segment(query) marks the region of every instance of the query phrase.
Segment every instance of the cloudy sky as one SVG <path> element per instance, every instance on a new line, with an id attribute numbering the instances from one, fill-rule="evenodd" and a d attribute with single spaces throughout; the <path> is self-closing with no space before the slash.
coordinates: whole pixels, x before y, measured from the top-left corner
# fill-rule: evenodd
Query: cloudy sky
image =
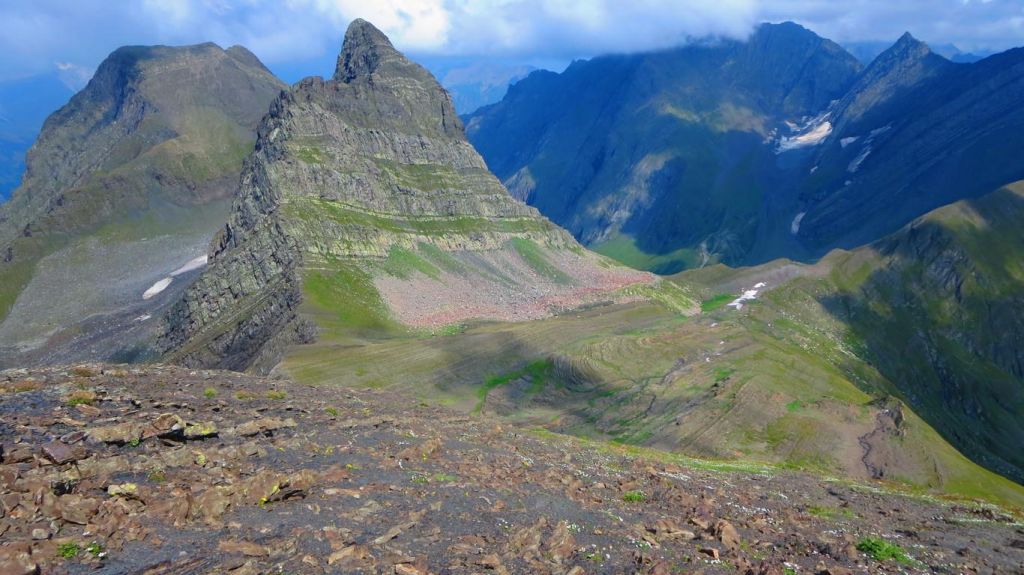
<path id="1" fill-rule="evenodd" d="M 0 81 L 58 69 L 66 78 L 86 78 L 106 55 L 121 44 L 186 44 L 210 40 L 222 45 L 244 44 L 287 81 L 308 74 L 327 74 L 347 23 L 357 16 L 369 20 L 389 34 L 398 48 L 420 57 L 486 56 L 539 65 L 609 52 L 635 51 L 677 45 L 692 37 L 715 35 L 742 38 L 760 21 L 794 20 L 835 41 L 893 41 L 906 29 L 919 38 L 935 43 L 953 43 L 965 51 L 1000 50 L 1024 43 L 1024 0 L 629 0 L 271 0 L 0 0 Z"/>

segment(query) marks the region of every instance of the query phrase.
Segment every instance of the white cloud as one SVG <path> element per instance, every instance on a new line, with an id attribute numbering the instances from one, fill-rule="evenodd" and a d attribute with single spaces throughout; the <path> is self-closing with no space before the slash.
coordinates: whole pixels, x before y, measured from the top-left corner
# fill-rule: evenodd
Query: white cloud
<path id="1" fill-rule="evenodd" d="M 95 70 L 89 67 L 81 66 L 68 62 L 54 62 L 57 69 L 57 75 L 61 82 L 73 92 L 79 91 L 86 85 L 93 75 Z"/>
<path id="2" fill-rule="evenodd" d="M 0 80 L 50 69 L 57 60 L 92 69 L 117 46 L 128 44 L 183 44 L 212 41 L 222 45 L 245 44 L 269 65 L 327 57 L 337 52 L 346 25 L 357 16 L 368 19 L 388 34 L 399 49 L 421 54 L 498 55 L 538 59 L 565 59 L 606 53 L 655 49 L 683 43 L 687 38 L 711 35 L 743 37 L 760 21 L 796 20 L 825 36 L 840 40 L 895 40 L 905 29 L 931 42 L 952 42 L 964 49 L 1006 48 L 1019 43 L 1024 35 L 1024 4 L 1019 0 L 789 0 L 139 0 L 135 2 L 110 2 L 106 0 L 34 0 L 30 2 L 0 0 Z"/>
<path id="3" fill-rule="evenodd" d="M 393 41 L 409 49 L 434 49 L 447 43 L 451 14 L 444 5 L 443 0 L 309 0 L 307 3 L 320 13 L 332 17 L 335 24 L 343 24 L 357 17 L 370 21 L 391 36 Z M 301 8 L 302 2 L 292 2 L 293 8 Z"/>

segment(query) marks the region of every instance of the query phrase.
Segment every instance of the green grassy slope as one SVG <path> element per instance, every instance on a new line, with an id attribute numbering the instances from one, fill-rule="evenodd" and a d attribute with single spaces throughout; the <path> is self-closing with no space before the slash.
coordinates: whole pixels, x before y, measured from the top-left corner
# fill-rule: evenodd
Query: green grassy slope
<path id="1" fill-rule="evenodd" d="M 311 345 L 295 348 L 280 368 L 300 381 L 316 384 L 397 389 L 416 400 L 446 404 L 486 417 L 501 416 L 589 438 L 739 464 L 792 467 L 856 478 L 874 477 L 924 489 L 1024 506 L 1024 489 L 964 458 L 919 417 L 890 397 L 885 378 L 856 356 L 843 326 L 806 291 L 779 289 L 738 311 L 718 304 L 696 319 L 681 316 L 658 304 L 642 303 L 592 308 L 534 322 L 469 324 L 439 335 L 395 331 L 393 324 L 377 322 L 362 330 L 346 326 Z M 701 278 L 688 278 L 687 284 L 707 290 L 709 301 L 723 300 L 720 290 L 733 278 L 727 274 L 704 287 Z M 898 428 L 887 429 L 885 413 L 899 409 L 902 418 Z M 870 468 L 866 466 L 863 439 L 871 445 Z M 817 281 L 803 275 L 796 282 Z"/>

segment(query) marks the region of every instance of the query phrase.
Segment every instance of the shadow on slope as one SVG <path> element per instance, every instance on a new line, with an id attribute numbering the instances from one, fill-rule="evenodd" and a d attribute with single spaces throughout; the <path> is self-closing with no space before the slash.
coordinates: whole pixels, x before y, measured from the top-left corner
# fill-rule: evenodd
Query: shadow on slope
<path id="1" fill-rule="evenodd" d="M 1019 415 L 1024 412 L 1024 327 L 1024 264 L 1019 257 L 1024 251 L 1024 187 L 1019 184 L 976 200 L 962 201 L 931 213 L 871 247 L 877 259 L 860 262 L 860 269 L 844 270 L 859 279 L 819 299 L 831 315 L 848 325 L 859 355 L 869 362 L 894 386 L 893 391 L 970 459 L 1019 482 L 1024 482 L 1024 426 Z"/>

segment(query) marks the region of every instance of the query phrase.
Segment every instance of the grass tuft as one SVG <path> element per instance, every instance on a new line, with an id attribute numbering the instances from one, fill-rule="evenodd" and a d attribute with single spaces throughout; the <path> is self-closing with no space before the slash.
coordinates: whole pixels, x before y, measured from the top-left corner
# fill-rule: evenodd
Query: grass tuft
<path id="1" fill-rule="evenodd" d="M 646 497 L 644 493 L 640 491 L 628 491 L 622 495 L 623 501 L 631 503 L 641 503 L 645 501 Z"/>
<path id="2" fill-rule="evenodd" d="M 82 551 L 80 545 L 74 542 L 60 544 L 57 549 L 58 555 L 62 558 L 68 560 L 76 558 Z"/>
<path id="3" fill-rule="evenodd" d="M 913 561 L 900 546 L 879 538 L 867 537 L 858 542 L 856 548 L 860 551 L 866 554 L 875 560 L 880 561 L 894 560 L 902 564 L 911 564 Z"/>

